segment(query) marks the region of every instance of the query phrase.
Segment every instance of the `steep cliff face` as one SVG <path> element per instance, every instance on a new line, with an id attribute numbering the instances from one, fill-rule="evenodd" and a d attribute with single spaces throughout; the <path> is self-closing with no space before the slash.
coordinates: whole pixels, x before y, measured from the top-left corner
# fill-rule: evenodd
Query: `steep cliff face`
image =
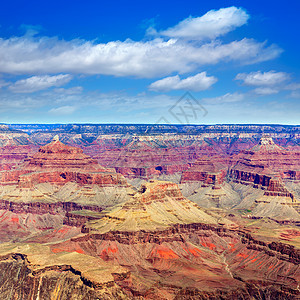
<path id="1" fill-rule="evenodd" d="M 130 178 L 138 178 L 149 179 L 164 174 L 172 174 L 184 171 L 189 168 L 192 162 L 204 155 L 218 153 L 219 147 L 206 142 L 204 136 L 181 135 L 177 134 L 153 135 L 146 134 L 142 135 L 124 135 L 117 134 L 113 135 L 99 135 L 92 145 L 86 148 L 85 151 L 98 160 L 102 165 L 116 168 L 118 172 Z"/>
<path id="2" fill-rule="evenodd" d="M 291 179 L 296 176 L 296 172 L 299 168 L 300 164 L 300 153 L 286 150 L 275 144 L 270 137 L 262 137 L 258 145 L 255 146 L 251 149 L 240 154 L 240 159 L 237 159 L 237 163 L 231 168 L 230 173 L 231 178 L 239 182 L 247 182 L 268 188 L 275 174 L 282 178 L 286 178 Z"/>
<path id="3" fill-rule="evenodd" d="M 40 144 L 49 142 L 55 134 L 59 134 L 65 143 L 76 143 L 80 144 L 98 142 L 96 143 L 111 144 L 118 143 L 123 139 L 132 136 L 153 136 L 157 139 L 164 137 L 173 139 L 173 136 L 184 136 L 188 140 L 194 141 L 196 137 L 212 139 L 217 139 L 228 144 L 226 148 L 237 149 L 246 149 L 256 144 L 256 140 L 262 132 L 267 133 L 278 143 L 283 146 L 292 145 L 297 145 L 297 138 L 299 138 L 300 131 L 299 126 L 267 125 L 170 125 L 154 124 L 150 125 L 124 124 L 69 124 L 65 125 L 25 124 L 20 124 L 16 125 L 10 125 L 10 127 L 30 133 L 32 140 L 36 141 Z M 241 143 L 237 148 L 235 141 L 240 139 Z M 245 148 L 242 144 L 248 143 Z M 183 141 L 177 140 L 178 144 Z"/>
<path id="4" fill-rule="evenodd" d="M 0 245 L 0 283 L 3 288 L 2 295 L 11 299 L 50 299 L 54 296 L 58 299 L 131 299 L 149 298 L 172 299 L 208 298 L 215 299 L 251 299 L 255 297 L 274 297 L 278 299 L 293 299 L 299 295 L 297 288 L 300 278 L 300 252 L 294 246 L 271 241 L 267 238 L 258 239 L 239 227 L 237 219 L 224 225 L 218 225 L 219 220 L 226 223 L 225 215 L 208 214 L 194 204 L 183 197 L 176 184 L 168 182 L 157 182 L 153 181 L 143 185 L 129 200 L 105 213 L 94 211 L 85 211 L 76 204 L 63 207 L 58 202 L 56 207 L 39 203 L 18 207 L 5 202 L 0 216 L 1 232 L 5 232 L 8 240 L 0 234 L 1 241 L 7 242 Z M 10 244 L 10 239 L 16 242 Z M 52 212 L 46 214 L 47 209 Z"/>
<path id="5" fill-rule="evenodd" d="M 201 182 L 205 185 L 219 185 L 223 183 L 225 179 L 227 172 L 227 168 L 228 162 L 224 158 L 224 162 L 220 162 L 221 158 L 219 157 L 203 157 L 194 163 L 192 165 L 188 170 L 183 172 L 181 179 L 181 183 L 184 183 L 194 181 Z"/>
<path id="6" fill-rule="evenodd" d="M 20 300 L 41 299 L 91 299 L 129 299 L 119 286 L 115 284 L 113 276 L 108 280 L 106 278 L 100 282 L 96 282 L 92 280 L 81 271 L 67 264 L 36 266 L 29 261 L 26 255 L 18 253 L 12 253 L 0 257 L 0 264 L 1 272 L 0 276 L 1 294 L 1 299 L 16 299 Z M 117 272 L 115 276 L 123 276 Z"/>
<path id="7" fill-rule="evenodd" d="M 229 170 L 229 176 L 233 182 L 240 183 L 246 185 L 250 185 L 254 188 L 264 190 L 264 196 L 281 197 L 289 198 L 291 207 L 299 201 L 295 196 L 293 192 L 288 190 L 285 181 L 293 181 L 297 180 L 297 171 L 300 165 L 300 153 L 286 150 L 275 144 L 271 137 L 263 136 L 258 145 L 254 146 L 251 150 L 247 151 L 240 155 L 240 159 L 237 159 L 237 163 Z"/>
<path id="8" fill-rule="evenodd" d="M 203 152 L 197 146 L 197 150 L 193 147 L 173 147 L 172 144 L 162 145 L 149 140 L 142 143 L 138 141 L 132 142 L 122 147 L 105 151 L 101 153 L 101 151 L 97 152 L 97 147 L 89 147 L 88 152 L 102 164 L 106 166 L 113 167 L 120 173 L 129 178 L 142 178 L 147 179 L 152 178 L 161 174 L 172 174 L 186 170 L 195 159 Z"/>
<path id="9" fill-rule="evenodd" d="M 204 155 L 227 154 L 236 154 L 257 144 L 262 131 L 267 132 L 282 146 L 298 145 L 299 127 L 239 125 L 231 126 L 226 125 L 202 126 L 130 125 L 60 125 L 53 126 L 43 125 L 16 125 L 15 128 L 24 130 L 31 133 L 30 141 L 36 145 L 44 145 L 52 140 L 57 133 L 65 144 L 80 146 L 87 153 L 97 160 L 102 166 L 116 168 L 118 172 L 130 178 L 152 178 L 161 174 L 174 174 L 188 169 L 192 163 Z M 293 168 L 284 175 L 290 178 L 299 178 L 299 172 L 293 173 Z M 13 132 L 4 133 L 9 137 Z"/>
<path id="10" fill-rule="evenodd" d="M 89 234 L 68 239 L 61 237 L 61 242 L 52 242 L 50 246 L 31 243 L 2 244 L 0 248 L 0 269 L 1 298 L 10 299 L 50 299 L 54 298 L 63 300 L 68 299 L 202 299 L 254 299 L 258 297 L 276 299 L 297 299 L 300 295 L 298 288 L 300 277 L 300 252 L 293 246 L 276 242 L 266 242 L 240 230 L 234 230 L 211 224 L 196 223 L 175 225 L 161 231 L 107 232 L 103 234 Z"/>

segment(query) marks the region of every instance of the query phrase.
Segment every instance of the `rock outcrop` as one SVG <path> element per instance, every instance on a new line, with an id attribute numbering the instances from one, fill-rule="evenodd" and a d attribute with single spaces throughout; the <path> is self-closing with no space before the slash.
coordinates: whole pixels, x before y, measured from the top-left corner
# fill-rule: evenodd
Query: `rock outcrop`
<path id="1" fill-rule="evenodd" d="M 123 230 L 131 231 L 144 230 L 155 230 L 168 227 L 173 224 L 186 224 L 198 222 L 205 222 L 214 224 L 218 223 L 216 216 L 207 213 L 196 204 L 182 196 L 181 192 L 175 183 L 159 181 L 150 181 L 142 186 L 130 199 L 110 209 L 103 218 L 97 221 L 92 221 L 87 223 L 85 229 L 91 232 L 101 232 Z M 224 224 L 230 225 L 230 221 L 223 220 Z"/>
<path id="2" fill-rule="evenodd" d="M 248 150 L 240 154 L 236 164 L 230 169 L 230 177 L 237 182 L 251 183 L 254 185 L 258 185 L 264 188 L 269 188 L 270 190 L 275 192 L 274 188 L 276 185 L 280 193 L 280 183 L 273 184 L 276 180 L 274 175 L 283 179 L 300 180 L 296 177 L 300 166 L 300 153 L 289 151 L 275 144 L 271 138 L 267 136 L 263 136 L 260 141 L 259 144 Z"/>
<path id="3" fill-rule="evenodd" d="M 220 162 L 220 157 L 203 157 L 197 160 L 196 162 L 192 164 L 191 168 L 183 172 L 181 179 L 181 183 L 192 182 L 201 182 L 205 185 L 212 185 L 217 186 L 223 183 L 227 173 L 227 166 L 228 162 Z"/>
<path id="4" fill-rule="evenodd" d="M 13 146 L 8 146 L 0 147 L 0 171 L 5 171 L 10 170 L 20 163 L 26 158 L 30 155 L 37 151 L 37 147 L 32 145 L 15 145 Z"/>
<path id="5" fill-rule="evenodd" d="M 1 184 L 13 184 L 17 183 L 20 188 L 33 188 L 35 185 L 43 183 L 51 183 L 59 185 L 63 185 L 69 182 L 75 182 L 79 184 L 93 184 L 101 186 L 111 186 L 115 185 L 124 186 L 129 186 L 122 175 L 116 173 L 114 169 L 105 168 L 99 165 L 98 162 L 87 155 L 83 153 L 82 149 L 75 147 L 68 146 L 59 141 L 59 139 L 56 135 L 51 143 L 40 148 L 38 152 L 30 157 L 26 158 L 24 162 L 18 166 L 13 170 L 9 172 L 0 172 Z"/>
<path id="6" fill-rule="evenodd" d="M 240 159 L 237 159 L 237 163 L 230 169 L 230 178 L 235 182 L 252 185 L 256 188 L 261 188 L 266 190 L 265 195 L 290 197 L 293 198 L 293 195 L 285 187 L 281 179 L 297 180 L 297 171 L 300 166 L 300 153 L 289 151 L 275 144 L 271 138 L 267 136 L 263 136 L 258 144 L 249 150 L 240 154 Z"/>

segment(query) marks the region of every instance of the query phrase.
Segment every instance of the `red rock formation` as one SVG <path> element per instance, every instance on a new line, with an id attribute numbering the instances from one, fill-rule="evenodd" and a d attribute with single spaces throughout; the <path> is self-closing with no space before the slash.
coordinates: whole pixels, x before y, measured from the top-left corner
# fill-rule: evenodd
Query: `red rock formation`
<path id="1" fill-rule="evenodd" d="M 82 228 L 84 224 L 88 221 L 92 220 L 96 220 L 100 218 L 101 217 L 90 216 L 86 216 L 67 212 L 63 221 L 63 224 L 70 226 L 78 227 Z"/>
<path id="2" fill-rule="evenodd" d="M 50 214 L 56 214 L 80 210 L 88 210 L 92 211 L 101 212 L 103 208 L 99 206 L 91 205 L 82 205 L 77 203 L 71 202 L 67 202 L 45 203 L 41 202 L 27 203 L 26 204 L 22 203 L 13 202 L 5 200 L 0 200 L 0 210 L 6 210 L 17 214 L 24 213 L 30 213 L 40 215 L 49 213 Z"/>
<path id="3" fill-rule="evenodd" d="M 153 201 L 157 201 L 164 202 L 167 197 L 169 197 L 175 200 L 179 201 L 184 199 L 184 198 L 177 184 L 170 182 L 160 182 L 150 181 L 150 184 L 145 184 L 141 186 L 141 188 L 137 194 L 139 201 L 141 201 L 146 204 L 151 202 Z"/>
<path id="4" fill-rule="evenodd" d="M 99 154 L 93 155 L 103 165 L 115 168 L 117 172 L 122 174 L 127 177 L 132 178 L 142 178 L 147 179 L 162 174 L 172 174 L 186 170 L 197 157 L 195 149 L 191 148 L 174 148 L 172 147 L 168 148 L 150 147 L 145 144 L 144 148 L 129 148 L 113 149 Z"/>
<path id="5" fill-rule="evenodd" d="M 237 157 L 237 162 L 230 170 L 230 177 L 236 182 L 247 184 L 252 184 L 253 186 L 268 190 L 270 195 L 290 196 L 281 179 L 299 180 L 300 156 L 300 152 L 290 151 L 283 148 L 275 144 L 271 137 L 263 136 L 258 144 L 249 150 L 243 152 Z"/>
<path id="6" fill-rule="evenodd" d="M 68 264 L 52 265 L 36 269 L 38 268 L 28 260 L 27 256 L 19 253 L 13 253 L 0 256 L 0 284 L 2 288 L 1 293 L 1 299 L 22 299 L 26 300 L 33 299 L 60 299 L 64 300 L 71 299 L 101 299 L 105 300 L 116 299 L 123 299 L 128 298 L 122 291 L 120 287 L 115 284 L 113 275 L 109 281 L 107 279 L 100 283 L 92 281 L 79 270 L 74 268 Z M 128 277 L 121 272 L 114 272 L 116 278 Z"/>
<path id="7" fill-rule="evenodd" d="M 148 179 L 163 174 L 172 174 L 184 171 L 189 168 L 192 162 L 204 155 L 210 155 L 218 153 L 218 147 L 213 147 L 204 141 L 202 137 L 197 136 L 163 135 L 152 135 L 154 136 L 136 135 L 132 136 L 128 135 L 104 135 L 99 137 L 91 146 L 85 148 L 85 152 L 90 154 L 94 159 L 95 157 L 102 166 L 114 167 L 116 171 L 130 178 L 141 178 Z"/>
<path id="8" fill-rule="evenodd" d="M 78 170 L 85 170 L 90 172 L 95 171 L 105 171 L 105 169 L 98 164 L 96 160 L 94 160 L 90 157 L 88 155 L 84 154 L 82 149 L 75 147 L 68 146 L 59 141 L 58 137 L 56 136 L 51 143 L 41 147 L 38 152 L 31 157 L 26 160 L 24 166 L 27 169 L 33 171 L 42 171 L 55 169 Z"/>
<path id="9" fill-rule="evenodd" d="M 181 183 L 184 183 L 194 181 L 199 181 L 204 183 L 202 184 L 210 184 L 217 185 L 222 184 L 226 176 L 227 172 L 227 168 L 226 161 L 223 163 L 218 161 L 221 157 L 203 157 L 194 163 L 192 165 L 188 170 L 183 172 L 181 179 Z"/>
<path id="10" fill-rule="evenodd" d="M 37 151 L 37 147 L 32 145 L 31 146 L 27 145 L 23 146 L 24 145 L 20 145 L 16 146 L 9 146 L 1 147 L 0 150 L 0 171 L 5 170 L 10 170 L 16 165 L 23 161 L 27 156 L 32 154 Z"/>
<path id="11" fill-rule="evenodd" d="M 83 150 L 79 148 L 68 146 L 59 141 L 58 137 L 55 137 L 53 141 L 49 144 L 40 148 L 38 152 L 32 156 L 25 159 L 25 161 L 13 170 L 8 172 L 0 172 L 1 184 L 13 184 L 18 183 L 19 187 L 24 188 L 30 188 L 37 184 L 47 182 L 62 185 L 70 181 L 76 182 L 80 184 L 96 184 L 102 186 L 115 185 L 124 186 L 128 185 L 125 180 L 121 175 L 116 173 L 114 169 L 105 168 L 99 165 L 97 161 L 93 159 L 89 156 L 83 153 Z"/>

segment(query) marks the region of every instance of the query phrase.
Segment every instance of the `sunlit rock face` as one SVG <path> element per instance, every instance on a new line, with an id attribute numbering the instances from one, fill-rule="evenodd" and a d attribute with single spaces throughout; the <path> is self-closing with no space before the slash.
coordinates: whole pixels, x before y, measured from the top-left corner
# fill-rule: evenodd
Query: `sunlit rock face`
<path id="1" fill-rule="evenodd" d="M 133 231 L 140 230 L 150 230 L 163 229 L 175 224 L 187 224 L 201 222 L 216 224 L 218 223 L 217 218 L 207 213 L 196 204 L 183 196 L 177 184 L 171 182 L 157 181 L 151 181 L 142 185 L 140 189 L 132 195 L 130 199 L 112 208 L 101 220 L 93 222 L 85 228 L 91 232 L 103 232 L 119 230 Z M 232 223 L 225 221 L 224 222 L 229 225 Z"/>

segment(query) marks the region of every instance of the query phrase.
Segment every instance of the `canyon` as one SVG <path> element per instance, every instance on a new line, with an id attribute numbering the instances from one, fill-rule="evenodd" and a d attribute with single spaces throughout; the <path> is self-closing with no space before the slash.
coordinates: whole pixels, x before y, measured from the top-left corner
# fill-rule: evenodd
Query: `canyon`
<path id="1" fill-rule="evenodd" d="M 300 299 L 300 161 L 299 126 L 262 125 L 99 125 L 87 124 L 43 125 L 3 124 L 0 129 L 0 298 L 9 299 L 217 299 Z"/>

